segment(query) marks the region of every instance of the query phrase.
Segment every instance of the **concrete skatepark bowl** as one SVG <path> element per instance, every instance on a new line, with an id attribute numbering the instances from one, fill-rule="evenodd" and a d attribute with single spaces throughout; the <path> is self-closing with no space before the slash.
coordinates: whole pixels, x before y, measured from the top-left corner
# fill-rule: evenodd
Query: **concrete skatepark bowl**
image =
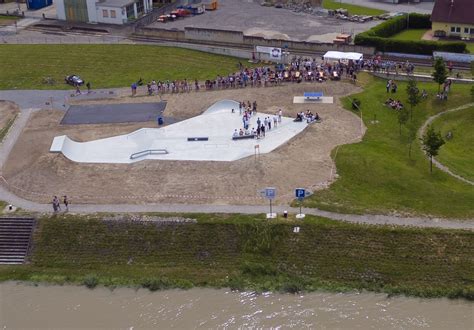
<path id="1" fill-rule="evenodd" d="M 232 140 L 232 135 L 235 129 L 239 129 L 243 126 L 242 117 L 239 113 L 239 103 L 231 100 L 224 100 L 216 102 L 201 115 L 161 128 L 143 128 L 131 133 L 87 142 L 75 142 L 64 135 L 55 137 L 49 152 L 61 153 L 70 160 L 81 163 L 132 163 L 147 159 L 164 160 L 221 161 L 233 161 L 253 155 L 257 144 L 260 153 L 269 153 L 304 130 L 307 125 L 307 122 L 294 122 L 293 118 L 283 117 L 277 127 L 267 132 L 265 138 L 259 139 L 252 139 Z M 250 118 L 250 128 L 255 128 L 258 117 L 263 122 L 265 117 L 273 118 L 273 114 L 258 113 Z"/>

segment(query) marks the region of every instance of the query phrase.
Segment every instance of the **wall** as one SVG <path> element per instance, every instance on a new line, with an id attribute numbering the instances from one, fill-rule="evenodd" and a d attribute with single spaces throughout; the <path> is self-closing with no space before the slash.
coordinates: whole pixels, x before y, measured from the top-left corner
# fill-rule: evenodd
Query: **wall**
<path id="1" fill-rule="evenodd" d="M 56 5 L 56 10 L 58 19 L 61 20 L 66 20 L 66 16 L 64 4 L 64 0 L 54 0 L 54 4 Z"/>
<path id="2" fill-rule="evenodd" d="M 97 0 L 87 0 L 87 7 L 89 22 L 92 23 L 96 23 L 98 22 L 96 4 Z"/>
<path id="3" fill-rule="evenodd" d="M 116 7 L 111 7 L 99 6 L 101 5 L 97 6 L 97 15 L 98 21 L 102 23 L 113 24 L 122 24 L 127 21 L 126 13 L 124 16 L 122 12 L 122 8 Z M 111 17 L 111 11 L 114 10 L 116 14 L 116 17 L 114 18 Z M 108 17 L 104 17 L 103 14 L 103 10 L 107 10 L 108 14 Z"/>
<path id="4" fill-rule="evenodd" d="M 427 75 L 413 75 L 409 77 L 405 75 L 388 74 L 379 72 L 371 72 L 371 74 L 380 78 L 389 80 L 389 79 L 401 81 L 406 81 L 413 77 L 415 80 L 423 82 L 433 82 L 433 78 L 431 76 Z M 455 82 L 455 83 L 468 84 L 473 84 L 474 82 L 472 79 L 461 79 L 451 78 L 450 76 L 449 80 L 451 80 Z"/>
<path id="5" fill-rule="evenodd" d="M 186 39 L 192 40 L 205 41 L 219 42 L 234 43 L 243 43 L 243 32 L 225 30 L 205 29 L 201 28 L 185 27 L 185 35 Z"/>
<path id="6" fill-rule="evenodd" d="M 329 43 L 316 43 L 271 39 L 267 39 L 260 37 L 248 36 L 244 36 L 242 32 L 196 28 L 186 27 L 184 31 L 155 28 L 148 28 L 137 28 L 135 32 L 138 35 L 160 38 L 176 41 L 204 41 L 207 43 L 212 43 L 217 45 L 221 44 L 234 44 L 237 46 L 247 46 L 251 47 L 258 46 L 263 46 L 284 48 L 288 48 L 290 52 L 298 51 L 311 52 L 325 52 L 331 50 L 346 52 L 358 52 L 366 54 L 374 54 L 375 50 L 373 47 L 350 45 L 336 45 Z"/>
<path id="7" fill-rule="evenodd" d="M 466 33 L 464 32 L 464 28 L 473 29 L 474 32 L 474 25 L 460 24 L 451 23 L 433 22 L 432 25 L 432 30 L 435 31 L 440 30 L 445 31 L 447 36 L 451 35 L 454 36 L 458 36 L 462 38 L 470 38 L 474 39 L 474 34 Z M 461 28 L 461 32 L 459 34 L 457 33 L 453 35 L 451 31 L 451 26 L 459 27 Z"/>
<path id="8" fill-rule="evenodd" d="M 135 31 L 136 34 L 145 36 L 154 37 L 172 40 L 179 41 L 184 41 L 185 39 L 185 33 L 184 31 L 174 30 L 165 29 L 151 28 L 144 27 L 142 28 L 137 28 Z"/>

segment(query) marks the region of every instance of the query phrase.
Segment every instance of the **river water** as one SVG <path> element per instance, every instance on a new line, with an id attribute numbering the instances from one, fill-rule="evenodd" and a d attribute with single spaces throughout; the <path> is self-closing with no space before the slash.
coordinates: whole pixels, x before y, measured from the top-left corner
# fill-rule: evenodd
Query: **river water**
<path id="1" fill-rule="evenodd" d="M 286 294 L 256 294 L 248 292 L 239 293 L 222 290 L 207 289 L 175 290 L 152 292 L 142 289 L 121 288 L 112 290 L 105 288 L 88 289 L 84 287 L 66 286 L 35 286 L 9 282 L 0 284 L 0 328 L 7 329 L 30 328 L 99 328 L 128 329 L 151 328 L 167 329 L 212 328 L 287 328 L 300 329 L 304 328 L 323 329 L 408 329 L 419 328 L 442 329 L 474 329 L 474 304 L 463 300 L 433 299 L 422 299 L 401 297 L 389 298 L 382 294 L 362 293 L 312 293 L 296 295 Z"/>

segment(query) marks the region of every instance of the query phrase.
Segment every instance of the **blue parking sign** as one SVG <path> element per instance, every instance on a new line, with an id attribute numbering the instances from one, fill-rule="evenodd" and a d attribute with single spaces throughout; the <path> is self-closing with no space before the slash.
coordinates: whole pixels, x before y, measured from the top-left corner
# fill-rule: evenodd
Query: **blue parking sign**
<path id="1" fill-rule="evenodd" d="M 265 189 L 265 197 L 270 200 L 275 199 L 276 195 L 276 188 L 270 187 L 266 188 Z"/>
<path id="2" fill-rule="evenodd" d="M 295 191 L 295 196 L 297 199 L 301 199 L 305 198 L 306 192 L 307 191 L 303 188 L 296 188 Z"/>

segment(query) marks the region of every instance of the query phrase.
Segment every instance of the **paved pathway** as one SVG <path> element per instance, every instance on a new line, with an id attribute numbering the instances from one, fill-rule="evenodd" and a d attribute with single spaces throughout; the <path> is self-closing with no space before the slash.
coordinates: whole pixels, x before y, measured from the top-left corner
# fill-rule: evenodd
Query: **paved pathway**
<path id="1" fill-rule="evenodd" d="M 71 205 L 70 211 L 76 213 L 115 212 L 152 212 L 187 213 L 191 212 L 202 213 L 230 213 L 259 214 L 267 212 L 269 206 L 235 205 L 193 204 L 121 204 L 117 205 L 111 204 L 81 204 Z M 355 223 L 401 225 L 421 227 L 429 227 L 474 230 L 474 220 L 464 220 L 415 217 L 402 217 L 386 215 L 364 215 L 342 214 L 314 209 L 305 209 L 302 213 L 320 216 L 336 220 L 340 220 Z M 2 168 L 13 146 L 27 123 L 30 116 L 37 108 L 23 108 L 21 112 L 4 141 L 0 146 L 0 168 Z M 7 189 L 8 185 L 1 176 L 0 179 L 0 199 L 28 211 L 49 213 L 53 211 L 51 205 L 33 202 L 17 196 Z M 16 91 L 9 99 L 22 99 L 27 105 L 35 104 L 37 100 L 34 92 L 29 92 Z M 298 213 L 298 209 L 283 205 L 274 206 L 274 211 L 281 214 L 285 210 L 291 213 Z M 43 91 L 37 95 L 42 95 L 43 92 L 48 93 L 48 91 Z M 31 97 L 28 101 L 26 95 Z M 41 103 L 43 99 L 39 97 Z"/>
<path id="2" fill-rule="evenodd" d="M 434 120 L 443 115 L 452 112 L 463 110 L 467 108 L 472 107 L 474 106 L 474 103 L 470 103 L 459 107 L 445 111 L 439 113 L 435 115 L 428 118 L 428 119 L 423 125 L 420 129 L 418 134 L 420 138 L 424 133 L 426 129 Z M 436 167 L 443 171 L 444 172 L 462 181 L 471 185 L 474 185 L 474 182 L 454 173 L 447 167 L 442 164 L 434 158 L 432 160 Z"/>

